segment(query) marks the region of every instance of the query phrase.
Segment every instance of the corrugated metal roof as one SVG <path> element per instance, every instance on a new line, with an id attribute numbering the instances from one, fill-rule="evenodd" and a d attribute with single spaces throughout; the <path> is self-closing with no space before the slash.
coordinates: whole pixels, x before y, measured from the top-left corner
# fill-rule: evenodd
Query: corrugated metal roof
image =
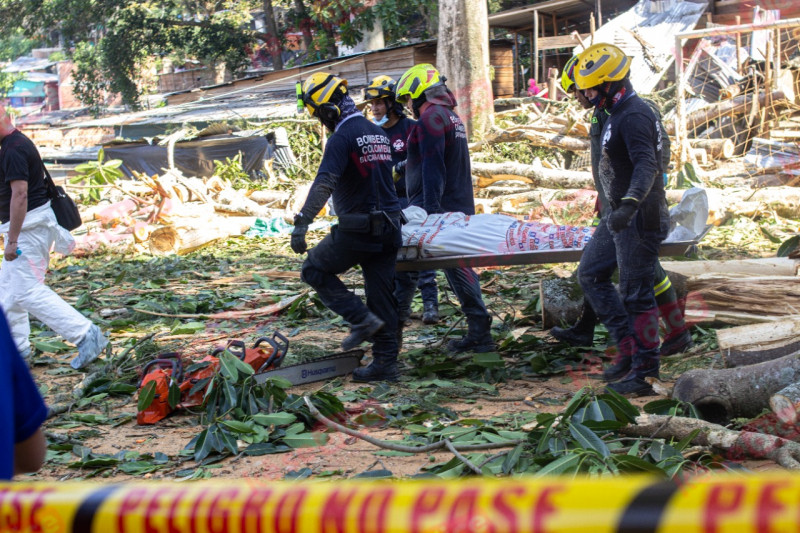
<path id="1" fill-rule="evenodd" d="M 605 42 L 615 44 L 633 59 L 630 77 L 634 87 L 640 93 L 647 93 L 651 92 L 675 59 L 675 34 L 694 28 L 707 6 L 706 0 L 640 0 L 634 7 L 605 24 L 595 32 L 594 43 Z M 573 53 L 579 53 L 583 49 L 577 46 Z"/>
<path id="2" fill-rule="evenodd" d="M 12 73 L 27 72 L 37 70 L 43 70 L 57 63 L 56 62 L 45 59 L 36 58 L 28 56 L 22 56 L 13 61 L 1 71 L 8 73 Z"/>

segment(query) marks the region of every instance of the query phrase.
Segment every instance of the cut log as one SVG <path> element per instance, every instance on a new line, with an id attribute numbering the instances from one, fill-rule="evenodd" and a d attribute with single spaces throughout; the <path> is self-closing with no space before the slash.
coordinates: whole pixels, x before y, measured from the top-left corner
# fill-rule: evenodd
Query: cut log
<path id="1" fill-rule="evenodd" d="M 786 258 L 762 258 L 760 259 L 729 260 L 679 261 L 661 261 L 662 267 L 669 272 L 675 272 L 688 277 L 694 277 L 702 275 L 741 276 L 747 275 L 760 276 L 797 276 L 800 262 Z"/>
<path id="2" fill-rule="evenodd" d="M 158 228 L 151 233 L 148 240 L 150 251 L 153 255 L 169 255 L 174 254 L 183 255 L 201 248 L 219 239 L 225 238 L 236 235 L 240 235 L 252 225 L 253 219 L 238 218 L 220 220 L 210 224 L 206 222 L 199 227 L 195 226 L 166 226 Z"/>
<path id="3" fill-rule="evenodd" d="M 287 191 L 265 190 L 258 190 L 252 192 L 248 197 L 249 199 L 254 201 L 260 205 L 266 205 L 270 207 L 284 207 L 289 201 L 291 194 Z"/>
<path id="4" fill-rule="evenodd" d="M 590 172 L 579 172 L 575 171 L 546 169 L 540 166 L 523 164 L 514 162 L 494 163 L 472 162 L 473 185 L 477 185 L 477 177 L 491 178 L 496 175 L 506 175 L 517 176 L 530 179 L 533 187 L 543 187 L 556 189 L 561 188 L 590 188 L 595 185 Z"/>
<path id="5" fill-rule="evenodd" d="M 733 418 L 741 417 L 752 418 L 768 407 L 771 396 L 789 385 L 800 381 L 800 356 L 793 355 L 762 363 L 729 369 L 707 370 L 691 370 L 678 377 L 673 392 L 673 398 L 693 404 L 704 419 L 717 423 L 726 423 Z"/>
<path id="6" fill-rule="evenodd" d="M 687 298 L 687 307 L 694 309 L 704 309 L 714 312 L 723 311 L 738 312 L 743 311 L 750 314 L 787 317 L 797 315 L 800 299 L 800 278 L 792 276 L 732 277 L 701 277 L 687 279 L 687 287 L 689 291 Z"/>
<path id="7" fill-rule="evenodd" d="M 775 436 L 744 431 L 740 432 L 728 429 L 723 426 L 701 420 L 683 417 L 645 414 L 637 417 L 634 424 L 621 428 L 620 432 L 629 436 L 681 440 L 693 434 L 692 444 L 711 447 L 733 460 L 749 459 L 769 459 L 788 469 L 800 469 L 800 444 Z"/>
<path id="8" fill-rule="evenodd" d="M 716 334 L 720 353 L 727 367 L 733 367 L 759 363 L 800 352 L 800 317 L 793 317 L 788 319 L 776 322 L 748 325 L 718 330 Z"/>
<path id="9" fill-rule="evenodd" d="M 734 144 L 732 140 L 725 138 L 727 139 L 689 139 L 690 145 L 694 148 L 703 149 L 709 158 L 714 159 L 731 159 L 734 155 Z"/>
<path id="10" fill-rule="evenodd" d="M 575 277 L 556 278 L 541 280 L 539 286 L 543 329 L 547 330 L 555 326 L 572 325 L 578 320 L 583 306 L 583 293 Z"/>
<path id="11" fill-rule="evenodd" d="M 512 130 L 508 131 L 491 132 L 485 139 L 469 144 L 470 151 L 475 151 L 480 149 L 487 144 L 493 144 L 511 142 L 526 141 L 536 146 L 555 149 L 560 149 L 580 152 L 589 150 L 590 144 L 588 140 L 575 137 L 571 137 L 560 134 L 549 133 L 531 130 Z"/>
<path id="12" fill-rule="evenodd" d="M 786 424 L 797 424 L 799 418 L 798 413 L 800 410 L 800 382 L 796 382 L 786 387 L 772 396 L 769 402 L 771 409 L 780 421 Z"/>

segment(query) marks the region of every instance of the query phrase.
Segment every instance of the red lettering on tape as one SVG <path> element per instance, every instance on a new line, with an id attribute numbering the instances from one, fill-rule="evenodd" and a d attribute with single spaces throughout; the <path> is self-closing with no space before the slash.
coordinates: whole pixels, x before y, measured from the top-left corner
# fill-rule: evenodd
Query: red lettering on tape
<path id="1" fill-rule="evenodd" d="M 716 485 L 711 487 L 705 507 L 703 519 L 703 530 L 707 533 L 716 533 L 720 523 L 724 516 L 736 511 L 741 505 L 745 490 L 744 485 L 734 484 L 728 485 Z"/>
<path id="2" fill-rule="evenodd" d="M 307 494 L 307 489 L 299 489 L 291 489 L 282 496 L 278 502 L 275 513 L 273 526 L 275 533 L 298 533 L 297 524 L 299 517 L 299 512 L 303 502 Z"/>
<path id="3" fill-rule="evenodd" d="M 553 486 L 544 488 L 538 496 L 533 509 L 533 529 L 534 533 L 546 532 L 545 521 L 550 515 L 554 514 L 557 510 L 551 499 L 552 494 L 565 490 L 563 486 Z"/>
<path id="4" fill-rule="evenodd" d="M 445 492 L 445 488 L 432 488 L 430 489 L 424 489 L 419 495 L 413 505 L 411 511 L 411 533 L 421 533 L 423 530 L 421 526 L 425 518 L 429 515 L 435 513 L 441 503 Z"/>
<path id="5" fill-rule="evenodd" d="M 369 493 L 362 504 L 359 514 L 360 533 L 384 533 L 386 529 L 386 516 L 389 504 L 394 495 L 394 489 L 387 487 L 388 488 L 374 490 Z"/>
<path id="6" fill-rule="evenodd" d="M 471 530 L 471 525 L 476 515 L 477 500 L 479 493 L 479 489 L 467 489 L 459 492 L 451 506 L 447 522 L 449 525 L 447 530 L 456 533 L 469 533 Z"/>
<path id="7" fill-rule="evenodd" d="M 772 533 L 774 530 L 771 525 L 775 515 L 784 510 L 784 504 L 775 498 L 775 491 L 785 487 L 789 484 L 786 482 L 772 482 L 764 485 L 761 490 L 756 510 L 756 530 L 760 533 Z"/>
<path id="8" fill-rule="evenodd" d="M 183 531 L 177 527 L 177 521 L 179 517 L 178 513 L 178 509 L 188 491 L 187 489 L 180 489 L 173 497 L 167 515 L 167 533 L 183 533 Z"/>
<path id="9" fill-rule="evenodd" d="M 525 489 L 521 486 L 500 489 L 495 496 L 493 502 L 493 507 L 506 522 L 506 526 L 500 529 L 509 533 L 519 533 L 521 529 L 515 510 L 507 503 L 507 497 L 512 497 L 521 498 L 525 493 Z"/>
<path id="10" fill-rule="evenodd" d="M 350 504 L 357 491 L 353 490 L 346 491 L 334 490 L 329 496 L 323 506 L 323 510 L 320 516 L 320 529 L 322 533 L 342 533 L 346 530 L 345 521 Z"/>
<path id="11" fill-rule="evenodd" d="M 231 501 L 235 499 L 238 494 L 238 488 L 231 488 L 229 489 L 224 489 L 218 492 L 212 501 L 209 510 L 206 521 L 207 528 L 210 533 L 224 533 L 230 529 L 227 526 L 230 515 L 230 507 Z"/>
<path id="12" fill-rule="evenodd" d="M 264 513 L 264 506 L 272 494 L 272 490 L 264 488 L 255 487 L 250 489 L 250 493 L 244 505 L 241 518 L 240 529 L 242 533 L 253 533 L 262 531 L 262 517 Z"/>
<path id="13" fill-rule="evenodd" d="M 138 508 L 147 492 L 147 489 L 142 488 L 138 489 L 132 489 L 126 494 L 121 503 L 117 517 L 117 531 L 125 531 L 126 518 L 130 515 L 135 516 L 135 510 Z"/>

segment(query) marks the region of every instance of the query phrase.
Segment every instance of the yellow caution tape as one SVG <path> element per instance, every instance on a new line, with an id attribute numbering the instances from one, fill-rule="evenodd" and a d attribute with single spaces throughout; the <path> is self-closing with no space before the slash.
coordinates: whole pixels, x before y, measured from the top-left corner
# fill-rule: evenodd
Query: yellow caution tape
<path id="1" fill-rule="evenodd" d="M 19 483 L 0 484 L 0 531 L 103 533 L 127 532 L 136 533 L 394 533 L 609 532 L 771 532 L 800 530 L 800 476 L 778 473 L 758 476 L 708 475 L 681 483 L 648 477 L 584 478 L 533 478 L 387 481 L 359 482 L 355 481 L 294 483 L 286 482 L 265 483 L 248 480 L 183 483 L 133 483 L 120 485 Z"/>

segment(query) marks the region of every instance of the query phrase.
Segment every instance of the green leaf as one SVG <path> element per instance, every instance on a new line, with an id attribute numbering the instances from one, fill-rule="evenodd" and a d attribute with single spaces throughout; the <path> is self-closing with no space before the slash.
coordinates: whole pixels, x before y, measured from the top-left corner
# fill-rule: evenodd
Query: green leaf
<path id="1" fill-rule="evenodd" d="M 212 443 L 209 437 L 209 429 L 207 428 L 200 433 L 195 443 L 194 461 L 199 462 L 206 458 L 212 450 Z"/>
<path id="2" fill-rule="evenodd" d="M 234 356 L 232 359 L 238 370 L 246 376 L 254 375 L 255 371 L 252 366 L 246 363 L 237 357 Z"/>
<path id="3" fill-rule="evenodd" d="M 540 477 L 563 474 L 569 472 L 574 471 L 581 461 L 582 455 L 577 453 L 563 456 L 548 464 L 535 473 L 535 477 Z"/>
<path id="4" fill-rule="evenodd" d="M 576 421 L 572 420 L 570 423 L 569 428 L 570 433 L 582 448 L 594 450 L 599 453 L 604 457 L 608 457 L 610 453 L 606 444 L 590 429 Z"/>
<path id="5" fill-rule="evenodd" d="M 181 401 L 181 391 L 180 386 L 175 382 L 171 382 L 168 393 L 168 405 L 174 410 Z"/>
<path id="6" fill-rule="evenodd" d="M 118 466 L 121 471 L 130 475 L 141 475 L 155 471 L 162 467 L 147 461 L 132 461 L 128 462 L 124 462 Z"/>
<path id="7" fill-rule="evenodd" d="M 794 235 L 782 243 L 777 252 L 777 257 L 786 257 L 792 252 L 796 250 L 800 247 L 800 235 Z"/>
<path id="8" fill-rule="evenodd" d="M 53 353 L 58 353 L 64 351 L 71 350 L 72 348 L 64 343 L 56 340 L 50 341 L 44 341 L 32 340 L 31 342 L 37 350 L 44 352 Z"/>
<path id="9" fill-rule="evenodd" d="M 680 453 L 671 446 L 655 440 L 651 445 L 648 453 L 657 464 L 667 458 L 676 456 L 681 457 Z"/>
<path id="10" fill-rule="evenodd" d="M 503 474 L 507 475 L 511 473 L 515 467 L 519 462 L 523 449 L 522 443 L 515 447 L 511 452 L 507 454 L 504 461 L 502 466 L 502 470 Z"/>
<path id="11" fill-rule="evenodd" d="M 580 406 L 581 403 L 585 400 L 589 393 L 589 387 L 584 387 L 577 391 L 565 409 L 563 413 L 564 419 L 570 418 L 577 410 Z"/>
<path id="12" fill-rule="evenodd" d="M 291 450 L 291 447 L 284 445 L 269 443 L 256 443 L 249 446 L 244 450 L 244 454 L 250 456 L 257 456 L 278 453 L 282 453 Z"/>
<path id="13" fill-rule="evenodd" d="M 255 433 L 254 429 L 248 424 L 244 422 L 233 420 L 224 420 L 219 422 L 224 426 L 236 432 L 246 434 L 250 434 Z"/>
<path id="14" fill-rule="evenodd" d="M 282 439 L 285 444 L 294 448 L 314 447 L 321 446 L 327 443 L 328 439 L 328 435 L 324 433 L 299 433 L 301 434 L 288 435 Z"/>
<path id="15" fill-rule="evenodd" d="M 653 473 L 661 475 L 665 475 L 665 471 L 657 466 L 650 463 L 638 457 L 630 455 L 613 455 L 608 460 L 613 461 L 622 471 L 629 472 L 642 472 Z"/>
<path id="16" fill-rule="evenodd" d="M 238 358 L 226 350 L 222 352 L 219 358 L 221 365 L 220 365 L 223 376 L 227 379 L 234 382 L 238 381 L 238 367 L 235 362 Z"/>
<path id="17" fill-rule="evenodd" d="M 149 407 L 152 403 L 155 397 L 156 381 L 150 381 L 141 389 L 139 393 L 139 397 L 137 405 L 138 411 L 143 411 Z"/>
<path id="18" fill-rule="evenodd" d="M 606 402 L 613 411 L 617 419 L 617 420 L 628 423 L 633 423 L 635 419 L 640 413 L 638 409 L 630 403 L 627 399 L 616 392 L 606 387 L 606 393 L 598 396 L 598 397 Z"/>
<path id="19" fill-rule="evenodd" d="M 673 446 L 678 452 L 681 452 L 689 446 L 694 439 L 700 434 L 701 430 L 698 428 L 689 433 L 689 434 Z"/>
<path id="20" fill-rule="evenodd" d="M 485 353 L 474 353 L 472 363 L 485 368 L 504 368 L 505 363 L 500 355 L 495 352 L 489 352 Z"/>
<path id="21" fill-rule="evenodd" d="M 282 377 L 275 376 L 277 377 L 268 377 L 265 383 L 268 383 L 281 389 L 287 389 L 292 387 L 294 385 L 290 381 Z"/>
<path id="22" fill-rule="evenodd" d="M 181 334 L 194 334 L 205 330 L 206 326 L 204 322 L 190 322 L 183 324 L 179 324 L 174 327 L 171 332 L 176 335 Z"/>

